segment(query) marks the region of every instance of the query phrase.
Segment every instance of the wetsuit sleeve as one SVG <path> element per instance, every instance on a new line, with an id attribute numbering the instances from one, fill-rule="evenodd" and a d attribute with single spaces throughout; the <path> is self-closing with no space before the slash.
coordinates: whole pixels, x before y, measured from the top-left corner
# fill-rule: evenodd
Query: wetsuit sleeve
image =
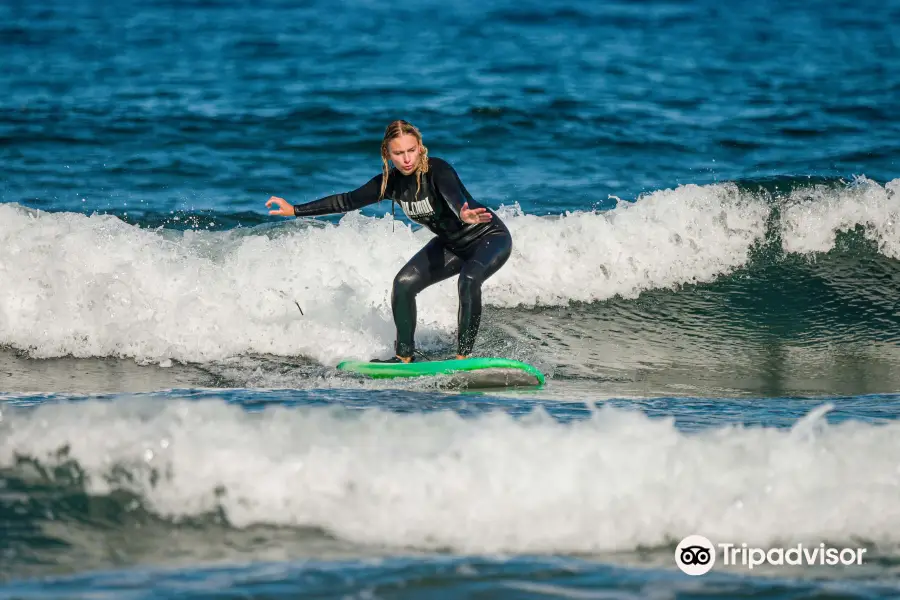
<path id="1" fill-rule="evenodd" d="M 464 195 L 462 186 L 454 169 L 447 162 L 434 160 L 433 163 L 433 181 L 438 190 L 455 215 L 459 218 L 463 205 L 469 200 Z"/>
<path id="2" fill-rule="evenodd" d="M 383 174 L 379 174 L 360 187 L 352 191 L 327 196 L 308 203 L 293 206 L 295 216 L 315 216 L 352 211 L 378 202 Z"/>

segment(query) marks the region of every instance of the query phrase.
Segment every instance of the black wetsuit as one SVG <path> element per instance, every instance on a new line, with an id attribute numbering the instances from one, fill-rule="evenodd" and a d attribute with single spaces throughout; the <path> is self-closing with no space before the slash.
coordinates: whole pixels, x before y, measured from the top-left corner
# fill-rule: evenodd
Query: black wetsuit
<path id="1" fill-rule="evenodd" d="M 442 159 L 430 157 L 428 173 L 422 174 L 418 196 L 416 174 L 404 175 L 395 168 L 390 170 L 384 197 L 398 202 L 405 214 L 413 221 L 423 225 L 436 234 L 398 273 L 393 282 L 392 307 L 397 333 L 395 351 L 399 356 L 412 357 L 414 349 L 414 333 L 416 325 L 416 295 L 430 285 L 459 274 L 458 354 L 467 355 L 471 353 L 481 320 L 481 285 L 505 263 L 511 254 L 512 243 L 509 231 L 496 214 L 488 209 L 493 218 L 488 223 L 466 224 L 459 217 L 462 206 L 467 202 L 470 209 L 487 208 L 475 201 L 463 185 L 453 167 Z M 313 216 L 351 211 L 378 202 L 383 176 L 379 174 L 357 189 L 350 192 L 331 195 L 309 203 L 294 206 L 295 216 Z"/>

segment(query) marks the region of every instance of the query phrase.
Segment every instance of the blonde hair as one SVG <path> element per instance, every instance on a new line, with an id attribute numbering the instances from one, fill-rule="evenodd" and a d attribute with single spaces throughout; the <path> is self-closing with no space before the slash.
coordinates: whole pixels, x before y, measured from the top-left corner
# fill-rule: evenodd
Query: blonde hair
<path id="1" fill-rule="evenodd" d="M 416 195 L 417 197 L 421 187 L 421 175 L 429 170 L 427 147 L 424 146 L 421 133 L 417 128 L 410 123 L 402 119 L 391 122 L 387 127 L 385 131 L 381 147 L 381 154 L 383 166 L 383 176 L 379 198 L 382 199 L 385 193 L 390 169 L 389 164 L 389 143 L 393 140 L 407 134 L 412 135 L 415 137 L 421 150 L 416 169 L 417 186 Z"/>

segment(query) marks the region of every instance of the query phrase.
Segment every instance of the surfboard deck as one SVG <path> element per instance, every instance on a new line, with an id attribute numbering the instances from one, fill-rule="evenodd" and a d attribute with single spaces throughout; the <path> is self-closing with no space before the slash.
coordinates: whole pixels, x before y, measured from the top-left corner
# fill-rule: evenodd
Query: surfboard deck
<path id="1" fill-rule="evenodd" d="M 447 375 L 452 376 L 451 383 L 473 387 L 496 387 L 541 386 L 545 383 L 544 375 L 535 367 L 529 364 L 511 359 L 494 357 L 472 357 L 474 358 L 431 361 L 415 361 L 411 363 L 377 363 L 362 361 L 343 361 L 337 365 L 337 369 L 356 373 L 377 379 L 386 379 L 406 377 L 421 377 Z"/>

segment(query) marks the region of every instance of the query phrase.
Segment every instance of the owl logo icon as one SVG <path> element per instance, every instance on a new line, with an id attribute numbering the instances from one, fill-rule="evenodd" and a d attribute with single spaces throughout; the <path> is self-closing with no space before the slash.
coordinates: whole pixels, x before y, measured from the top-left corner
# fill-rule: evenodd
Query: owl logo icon
<path id="1" fill-rule="evenodd" d="M 683 539 L 675 549 L 675 561 L 680 570 L 688 575 L 697 576 L 705 574 L 711 570 L 716 560 L 715 548 L 709 540 L 703 536 L 697 535 L 690 535 Z"/>

